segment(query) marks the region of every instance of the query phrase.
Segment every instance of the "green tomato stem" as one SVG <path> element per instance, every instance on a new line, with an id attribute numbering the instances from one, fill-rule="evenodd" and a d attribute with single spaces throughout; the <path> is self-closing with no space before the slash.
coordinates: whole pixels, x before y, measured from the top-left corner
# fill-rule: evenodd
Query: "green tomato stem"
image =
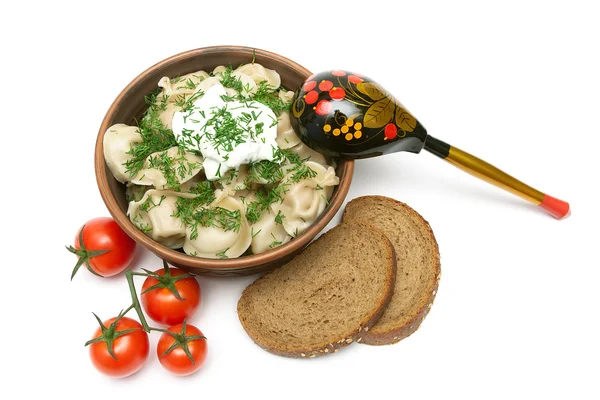
<path id="1" fill-rule="evenodd" d="M 133 279 L 134 274 L 139 275 L 128 269 L 125 273 L 129 288 L 132 300 L 132 305 L 128 308 L 128 312 L 132 308 L 134 308 L 140 320 L 140 322 L 145 332 L 149 333 L 152 330 L 158 330 L 155 328 L 151 328 L 148 324 L 139 302 Z"/>

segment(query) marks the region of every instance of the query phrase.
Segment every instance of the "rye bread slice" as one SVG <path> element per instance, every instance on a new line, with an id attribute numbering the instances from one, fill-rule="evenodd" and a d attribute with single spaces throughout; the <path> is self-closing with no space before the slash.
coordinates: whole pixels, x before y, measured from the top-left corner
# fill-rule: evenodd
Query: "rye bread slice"
<path id="1" fill-rule="evenodd" d="M 269 352 L 282 356 L 311 358 L 336 352 L 341 348 L 361 339 L 380 317 L 392 297 L 396 270 L 394 250 L 384 233 L 369 225 L 357 221 L 336 226 L 308 246 L 302 253 L 280 268 L 267 274 L 248 286 L 242 294 L 237 306 L 239 318 L 243 327 L 254 342 Z"/>
<path id="2" fill-rule="evenodd" d="M 365 196 L 354 199 L 347 204 L 343 216 L 343 222 L 362 221 L 373 225 L 384 232 L 395 248 L 397 267 L 394 293 L 391 301 L 381 318 L 363 338 L 361 343 L 376 345 L 393 344 L 407 337 L 417 330 L 431 307 L 436 294 L 441 273 L 438 245 L 429 224 L 414 210 L 407 205 L 396 200 L 381 196 Z"/>

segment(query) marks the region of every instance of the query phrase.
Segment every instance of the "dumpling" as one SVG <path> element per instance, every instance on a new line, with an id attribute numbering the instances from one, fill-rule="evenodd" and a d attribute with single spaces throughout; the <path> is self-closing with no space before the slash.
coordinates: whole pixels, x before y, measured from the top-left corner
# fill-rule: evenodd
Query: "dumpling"
<path id="1" fill-rule="evenodd" d="M 172 249 L 181 248 L 185 240 L 185 226 L 180 218 L 173 216 L 177 211 L 177 200 L 178 196 L 173 192 L 168 191 L 150 190 L 138 201 L 133 201 L 129 203 L 127 214 L 134 225 L 148 236 L 163 245 Z"/>
<path id="2" fill-rule="evenodd" d="M 243 164 L 236 170 L 230 170 L 225 173 L 223 177 L 217 182 L 220 187 L 226 192 L 230 195 L 234 195 L 237 191 L 241 191 L 247 189 L 246 183 L 246 179 L 248 175 L 248 164 Z"/>
<path id="3" fill-rule="evenodd" d="M 219 75 L 214 77 L 210 77 L 201 82 L 196 88 L 195 92 L 202 91 L 202 93 L 206 93 L 208 89 L 220 83 L 221 79 Z"/>
<path id="4" fill-rule="evenodd" d="M 161 78 L 157 85 L 163 89 L 159 98 L 160 100 L 165 96 L 169 96 L 169 102 L 175 102 L 178 96 L 186 95 L 190 95 L 194 93 L 199 84 L 210 76 L 204 71 L 198 71 L 172 79 L 165 77 Z"/>
<path id="5" fill-rule="evenodd" d="M 251 231 L 252 237 L 251 250 L 253 254 L 258 254 L 286 243 L 293 238 L 287 233 L 282 224 L 283 219 L 280 214 L 279 217 L 269 210 L 265 210 L 258 221 L 251 225 Z"/>
<path id="6" fill-rule="evenodd" d="M 238 67 L 235 71 L 242 73 L 252 78 L 255 83 L 258 84 L 263 81 L 275 90 L 281 85 L 281 79 L 279 74 L 274 70 L 268 69 L 257 63 L 250 64 L 245 64 Z"/>
<path id="7" fill-rule="evenodd" d="M 289 103 L 291 104 L 294 94 L 294 92 L 293 91 L 289 91 L 281 90 L 279 93 L 279 98 L 285 103 Z"/>
<path id="8" fill-rule="evenodd" d="M 106 163 L 116 180 L 123 183 L 131 179 L 124 164 L 132 158 L 131 154 L 127 154 L 130 150 L 133 144 L 143 142 L 137 127 L 123 124 L 115 124 L 108 128 L 104 135 L 103 144 L 103 150 Z"/>
<path id="9" fill-rule="evenodd" d="M 298 155 L 301 160 L 313 161 L 320 164 L 324 166 L 328 166 L 329 164 L 324 155 L 315 151 L 302 142 L 300 142 L 295 146 L 289 149 L 289 150 Z"/>
<path id="10" fill-rule="evenodd" d="M 287 190 L 281 202 L 277 202 L 271 205 L 271 211 L 277 215 L 281 212 L 283 226 L 286 232 L 290 235 L 294 237 L 308 228 L 326 208 L 334 186 L 339 184 L 339 179 L 335 174 L 335 170 L 331 167 L 325 167 L 315 162 L 308 161 L 303 164 L 316 172 L 315 176 L 311 178 L 303 179 L 297 182 L 293 182 L 292 177 L 295 171 L 291 171 L 284 179 L 283 184 L 288 185 Z"/>
<path id="11" fill-rule="evenodd" d="M 221 65 L 216 67 L 215 67 L 212 72 L 212 73 L 214 76 L 219 75 L 226 71 L 227 69 L 228 68 L 222 65 Z"/>
<path id="12" fill-rule="evenodd" d="M 151 154 L 144 162 L 144 166 L 130 182 L 140 185 L 151 185 L 158 189 L 174 188 L 183 183 L 187 182 L 202 170 L 202 165 L 203 161 L 202 157 L 188 152 L 182 153 L 178 145 L 168 149 L 168 150 Z M 165 176 L 165 169 L 172 173 Z M 171 174 L 171 179 L 168 178 Z"/>
<path id="13" fill-rule="evenodd" d="M 280 212 L 284 215 L 283 226 L 286 232 L 294 237 L 301 233 L 309 227 L 323 211 L 326 206 L 326 200 L 322 192 L 317 190 L 310 180 L 303 180 L 296 183 L 289 188 L 281 203 L 275 203 L 271 205 L 272 212 L 276 214 Z"/>
<path id="14" fill-rule="evenodd" d="M 277 131 L 277 136 L 276 141 L 278 145 L 281 149 L 287 149 L 295 146 L 301 142 L 299 138 L 296 134 L 292 127 L 289 112 L 283 110 L 278 118 Z"/>
<path id="15" fill-rule="evenodd" d="M 207 219 L 213 218 L 214 222 L 207 226 L 199 224 L 195 227 L 190 225 L 186 226 L 185 239 L 183 249 L 186 254 L 207 258 L 236 258 L 240 256 L 250 247 L 252 239 L 248 222 L 246 218 L 243 204 L 232 196 L 225 196 L 209 207 L 197 210 L 206 214 Z"/>
<path id="16" fill-rule="evenodd" d="M 245 74 L 238 71 L 233 71 L 231 74 L 240 80 L 242 84 L 242 90 L 240 94 L 245 97 L 249 97 L 252 94 L 256 93 L 258 87 L 255 81 L 249 76 Z"/>
<path id="17" fill-rule="evenodd" d="M 194 72 L 178 77 L 180 78 L 176 78 L 176 82 L 178 83 L 185 84 L 190 81 L 196 85 L 206 79 L 210 76 L 206 71 L 201 70 L 199 71 Z M 186 84 L 189 85 L 189 83 Z"/>
<path id="18" fill-rule="evenodd" d="M 237 191 L 233 197 L 234 197 L 241 202 L 244 208 L 244 212 L 246 212 L 249 204 L 257 199 L 255 191 L 251 191 L 247 189 L 245 190 Z"/>
<path id="19" fill-rule="evenodd" d="M 158 116 L 164 126 L 168 129 L 172 129 L 172 123 L 175 112 L 181 111 L 182 108 L 174 103 L 168 101 L 164 110 L 159 111 Z"/>

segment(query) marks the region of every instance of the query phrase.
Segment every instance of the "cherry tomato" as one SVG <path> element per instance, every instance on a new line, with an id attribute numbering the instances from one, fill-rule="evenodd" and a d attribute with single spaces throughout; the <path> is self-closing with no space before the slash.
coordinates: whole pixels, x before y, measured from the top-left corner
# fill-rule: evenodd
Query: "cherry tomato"
<path id="1" fill-rule="evenodd" d="M 79 260 L 72 273 L 71 279 L 75 276 L 81 265 L 85 264 L 89 271 L 97 275 L 106 277 L 115 275 L 126 269 L 132 260 L 135 252 L 136 244 L 119 226 L 112 218 L 100 217 L 88 221 L 79 231 L 75 239 L 74 247 L 68 247 L 67 249 L 78 256 Z"/>
<path id="2" fill-rule="evenodd" d="M 155 321 L 167 325 L 172 325 L 181 324 L 186 318 L 188 319 L 194 315 L 199 306 L 201 299 L 201 289 L 196 279 L 183 271 L 175 268 L 169 268 L 165 262 L 165 269 L 154 271 L 153 276 L 149 276 L 144 282 L 142 289 L 141 302 L 146 314 Z"/>
<path id="3" fill-rule="evenodd" d="M 175 334 L 163 333 L 160 338 L 157 347 L 157 355 L 162 366 L 169 371 L 177 375 L 188 375 L 194 373 L 201 367 L 205 360 L 207 352 L 207 346 L 206 339 L 198 328 L 192 325 L 186 325 L 185 322 L 167 329 Z M 186 346 L 194 361 L 191 360 L 184 350 Z"/>
<path id="4" fill-rule="evenodd" d="M 118 318 L 113 318 L 104 322 L 102 327 L 98 328 L 94 334 L 93 339 L 88 342 L 91 361 L 97 370 L 109 376 L 119 378 L 128 376 L 136 372 L 143 366 L 147 359 L 149 354 L 149 342 L 148 335 L 142 328 L 139 322 L 126 317 L 121 317 L 116 324 L 113 324 Z M 114 357 L 109 353 L 109 346 L 111 346 Z M 134 329 L 127 333 L 121 332 Z"/>

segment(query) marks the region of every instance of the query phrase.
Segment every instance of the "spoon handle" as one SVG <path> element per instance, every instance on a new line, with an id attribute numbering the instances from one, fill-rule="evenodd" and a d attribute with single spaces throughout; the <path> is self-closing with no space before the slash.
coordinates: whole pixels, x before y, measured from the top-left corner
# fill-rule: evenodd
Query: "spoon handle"
<path id="1" fill-rule="evenodd" d="M 570 208 L 569 203 L 555 198 L 537 190 L 527 185 L 488 163 L 468 153 L 431 136 L 427 136 L 424 147 L 428 151 L 443 159 L 458 168 L 474 176 L 514 194 L 540 207 L 559 220 L 570 215 Z"/>

